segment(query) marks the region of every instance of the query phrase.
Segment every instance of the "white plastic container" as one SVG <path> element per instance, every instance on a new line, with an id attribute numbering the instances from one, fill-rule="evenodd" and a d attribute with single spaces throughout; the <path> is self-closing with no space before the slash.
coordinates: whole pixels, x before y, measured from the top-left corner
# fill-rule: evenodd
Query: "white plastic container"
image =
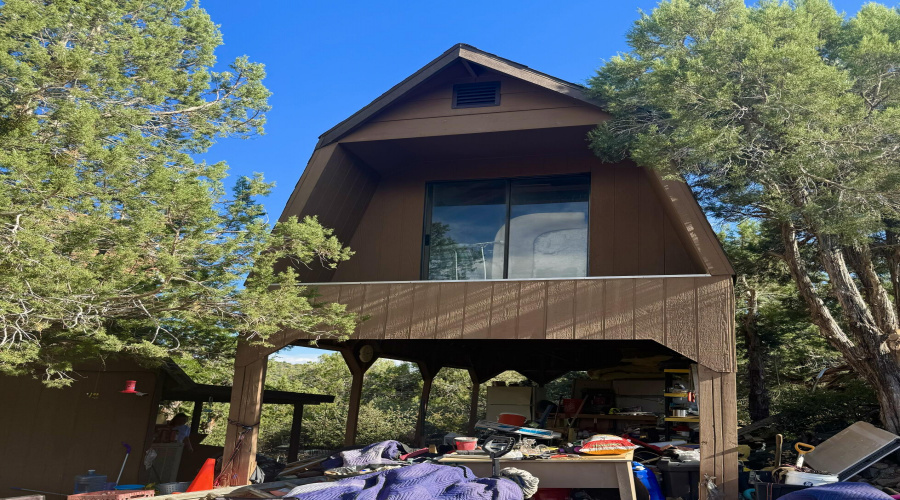
<path id="1" fill-rule="evenodd" d="M 105 475 L 96 474 L 94 470 L 89 470 L 87 474 L 84 474 L 75 476 L 74 485 L 74 493 L 76 494 L 92 492 L 105 490 L 107 483 L 107 476 Z"/>
<path id="2" fill-rule="evenodd" d="M 785 478 L 785 484 L 790 485 L 811 486 L 815 486 L 839 482 L 838 476 L 826 474 L 815 474 L 796 471 L 791 471 L 786 473 Z"/>

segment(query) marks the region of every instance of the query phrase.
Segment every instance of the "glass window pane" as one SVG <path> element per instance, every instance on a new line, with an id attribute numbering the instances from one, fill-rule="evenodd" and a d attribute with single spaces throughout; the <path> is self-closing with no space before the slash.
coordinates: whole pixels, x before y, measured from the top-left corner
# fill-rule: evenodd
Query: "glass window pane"
<path id="1" fill-rule="evenodd" d="M 509 279 L 582 277 L 587 275 L 589 177 L 585 175 L 573 176 L 515 180 L 511 184 L 510 244 L 508 274 Z"/>
<path id="2" fill-rule="evenodd" d="M 504 256 L 503 248 L 507 211 L 506 194 L 506 180 L 443 183 L 433 184 L 431 188 L 431 212 L 430 241 L 428 264 L 428 280 L 475 280 L 503 278 Z"/>

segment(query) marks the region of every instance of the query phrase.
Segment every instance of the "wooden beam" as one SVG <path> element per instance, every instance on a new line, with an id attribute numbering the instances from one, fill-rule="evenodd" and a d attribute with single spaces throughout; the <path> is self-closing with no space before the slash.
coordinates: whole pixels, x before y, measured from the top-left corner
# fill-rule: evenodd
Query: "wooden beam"
<path id="1" fill-rule="evenodd" d="M 464 59 L 460 59 L 460 61 L 466 70 L 470 75 L 473 78 L 477 78 L 478 76 L 469 62 Z"/>
<path id="2" fill-rule="evenodd" d="M 287 462 L 289 463 L 297 461 L 298 454 L 299 450 L 300 438 L 302 428 L 303 408 L 303 404 L 294 404 L 293 416 L 287 456 Z"/>
<path id="3" fill-rule="evenodd" d="M 705 475 L 715 478 L 715 483 L 724 494 L 724 498 L 738 498 L 738 469 L 737 446 L 738 427 L 737 420 L 735 372 L 719 373 L 701 364 L 699 368 L 700 385 L 698 395 L 700 415 L 700 480 L 703 481 Z M 701 488 L 701 500 L 707 499 L 706 490 Z"/>
<path id="4" fill-rule="evenodd" d="M 420 447 L 424 445 L 424 428 L 430 394 L 434 378 L 441 367 L 436 364 L 421 361 L 417 363 L 423 379 L 423 385 L 419 401 L 419 406 L 414 435 L 414 444 Z"/>
<path id="5" fill-rule="evenodd" d="M 194 402 L 192 413 L 190 432 L 192 436 L 198 434 L 201 421 L 203 406 L 203 400 L 198 400 Z"/>
<path id="6" fill-rule="evenodd" d="M 349 404 L 344 443 L 347 447 L 355 444 L 358 426 L 358 420 L 362 389 L 365 373 L 377 359 L 377 354 L 373 354 L 371 358 L 366 361 L 360 361 L 360 352 L 365 345 L 375 345 L 370 343 L 359 343 L 353 347 L 340 351 L 352 375 L 352 381 L 349 398 Z"/>
<path id="7" fill-rule="evenodd" d="M 236 486 L 248 484 L 250 475 L 257 465 L 255 460 L 267 361 L 267 355 L 260 356 L 250 363 L 246 360 L 257 355 L 258 349 L 244 342 L 239 342 L 235 358 L 235 369 L 229 413 L 224 456 L 226 460 L 220 480 L 222 485 Z"/>
<path id="8" fill-rule="evenodd" d="M 471 367 L 468 371 L 472 386 L 470 398 L 470 408 L 469 419 L 467 429 L 470 435 L 474 434 L 475 428 L 478 418 L 478 409 L 480 385 L 480 381 L 477 373 L 475 369 Z"/>

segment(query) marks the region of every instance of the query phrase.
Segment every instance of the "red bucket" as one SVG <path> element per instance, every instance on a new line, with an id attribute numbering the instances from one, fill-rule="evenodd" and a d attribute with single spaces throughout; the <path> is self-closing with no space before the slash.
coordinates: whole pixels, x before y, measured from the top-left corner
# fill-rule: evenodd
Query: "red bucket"
<path id="1" fill-rule="evenodd" d="M 456 437 L 455 440 L 456 445 L 456 449 L 462 451 L 471 451 L 476 449 L 477 442 L 477 438 L 471 437 Z"/>

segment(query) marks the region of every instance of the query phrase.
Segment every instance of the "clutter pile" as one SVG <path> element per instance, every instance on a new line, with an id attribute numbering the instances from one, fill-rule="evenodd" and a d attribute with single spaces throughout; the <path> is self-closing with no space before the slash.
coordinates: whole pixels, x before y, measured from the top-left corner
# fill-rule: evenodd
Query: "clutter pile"
<path id="1" fill-rule="evenodd" d="M 781 498 L 792 500 L 819 498 L 890 498 L 894 495 L 900 496 L 896 490 L 887 487 L 900 485 L 900 473 L 898 469 L 880 461 L 900 448 L 900 437 L 865 422 L 857 422 L 817 445 L 796 443 L 786 451 L 797 456 L 792 463 L 788 463 L 780 434 L 776 436 L 775 459 L 774 465 L 753 471 L 747 469 L 748 478 L 743 498 L 761 500 Z M 745 452 L 745 457 L 749 460 L 750 454 Z"/>

